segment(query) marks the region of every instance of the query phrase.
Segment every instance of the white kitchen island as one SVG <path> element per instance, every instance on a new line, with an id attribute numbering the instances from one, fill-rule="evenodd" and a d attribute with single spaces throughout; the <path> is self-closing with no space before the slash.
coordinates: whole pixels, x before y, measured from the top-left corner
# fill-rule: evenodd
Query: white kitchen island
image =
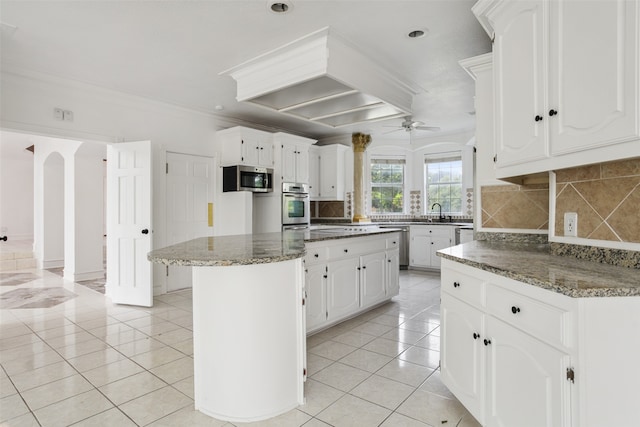
<path id="1" fill-rule="evenodd" d="M 303 270 L 304 240 L 302 235 L 272 233 L 268 234 L 200 238 L 151 252 L 148 257 L 153 262 L 193 267 L 194 398 L 196 409 L 219 420 L 241 422 L 259 421 L 279 415 L 304 403 L 303 392 L 306 346 L 303 300 L 304 274 Z"/>

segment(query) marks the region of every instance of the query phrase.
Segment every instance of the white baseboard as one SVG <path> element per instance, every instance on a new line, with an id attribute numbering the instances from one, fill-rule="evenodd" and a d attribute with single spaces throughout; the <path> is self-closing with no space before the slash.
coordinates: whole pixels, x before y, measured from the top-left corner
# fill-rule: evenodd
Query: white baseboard
<path id="1" fill-rule="evenodd" d="M 105 272 L 102 268 L 102 270 L 93 271 L 89 272 L 77 273 L 72 274 L 65 271 L 64 278 L 65 280 L 69 280 L 74 282 L 90 280 L 94 280 L 104 278 Z"/>

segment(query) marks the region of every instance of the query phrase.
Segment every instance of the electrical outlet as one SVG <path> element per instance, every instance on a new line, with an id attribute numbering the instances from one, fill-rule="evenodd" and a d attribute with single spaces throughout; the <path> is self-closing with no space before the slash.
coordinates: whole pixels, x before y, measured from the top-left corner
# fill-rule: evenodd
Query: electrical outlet
<path id="1" fill-rule="evenodd" d="M 577 237 L 577 224 L 578 218 L 577 213 L 573 212 L 565 212 L 564 217 L 564 236 L 571 237 Z"/>
<path id="2" fill-rule="evenodd" d="M 73 121 L 74 115 L 72 111 L 68 110 L 64 110 L 63 113 L 64 122 L 65 121 Z"/>
<path id="3" fill-rule="evenodd" d="M 64 121 L 64 113 L 62 109 L 60 108 L 54 108 L 54 119 L 62 121 L 63 119 Z"/>

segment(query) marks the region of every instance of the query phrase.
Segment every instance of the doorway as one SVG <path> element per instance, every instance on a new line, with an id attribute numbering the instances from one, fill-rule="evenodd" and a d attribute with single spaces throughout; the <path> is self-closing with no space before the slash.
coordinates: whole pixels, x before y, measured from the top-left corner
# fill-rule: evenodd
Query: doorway
<path id="1" fill-rule="evenodd" d="M 172 245 L 199 237 L 213 236 L 213 220 L 212 207 L 215 181 L 214 164 L 214 157 L 198 156 L 171 152 L 167 152 L 166 163 L 166 227 L 167 245 Z M 167 266 L 167 292 L 191 287 L 191 267 Z"/>

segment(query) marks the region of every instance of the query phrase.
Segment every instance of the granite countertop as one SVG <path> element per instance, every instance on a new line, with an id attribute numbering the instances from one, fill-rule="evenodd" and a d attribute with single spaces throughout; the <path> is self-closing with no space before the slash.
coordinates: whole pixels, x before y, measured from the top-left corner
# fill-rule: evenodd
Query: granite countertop
<path id="1" fill-rule="evenodd" d="M 393 229 L 347 230 L 339 228 L 334 228 L 323 230 L 294 230 L 270 233 L 206 237 L 199 238 L 152 251 L 146 256 L 151 262 L 169 265 L 192 266 L 236 266 L 279 262 L 303 257 L 305 253 L 305 242 L 311 242 L 358 237 L 375 234 L 394 233 Z"/>
<path id="2" fill-rule="evenodd" d="M 559 293 L 575 298 L 592 297 L 640 296 L 640 270 L 632 268 L 621 267 L 569 257 L 552 255 L 548 244 L 516 243 L 481 241 L 474 241 L 438 251 L 440 257 Z"/>

